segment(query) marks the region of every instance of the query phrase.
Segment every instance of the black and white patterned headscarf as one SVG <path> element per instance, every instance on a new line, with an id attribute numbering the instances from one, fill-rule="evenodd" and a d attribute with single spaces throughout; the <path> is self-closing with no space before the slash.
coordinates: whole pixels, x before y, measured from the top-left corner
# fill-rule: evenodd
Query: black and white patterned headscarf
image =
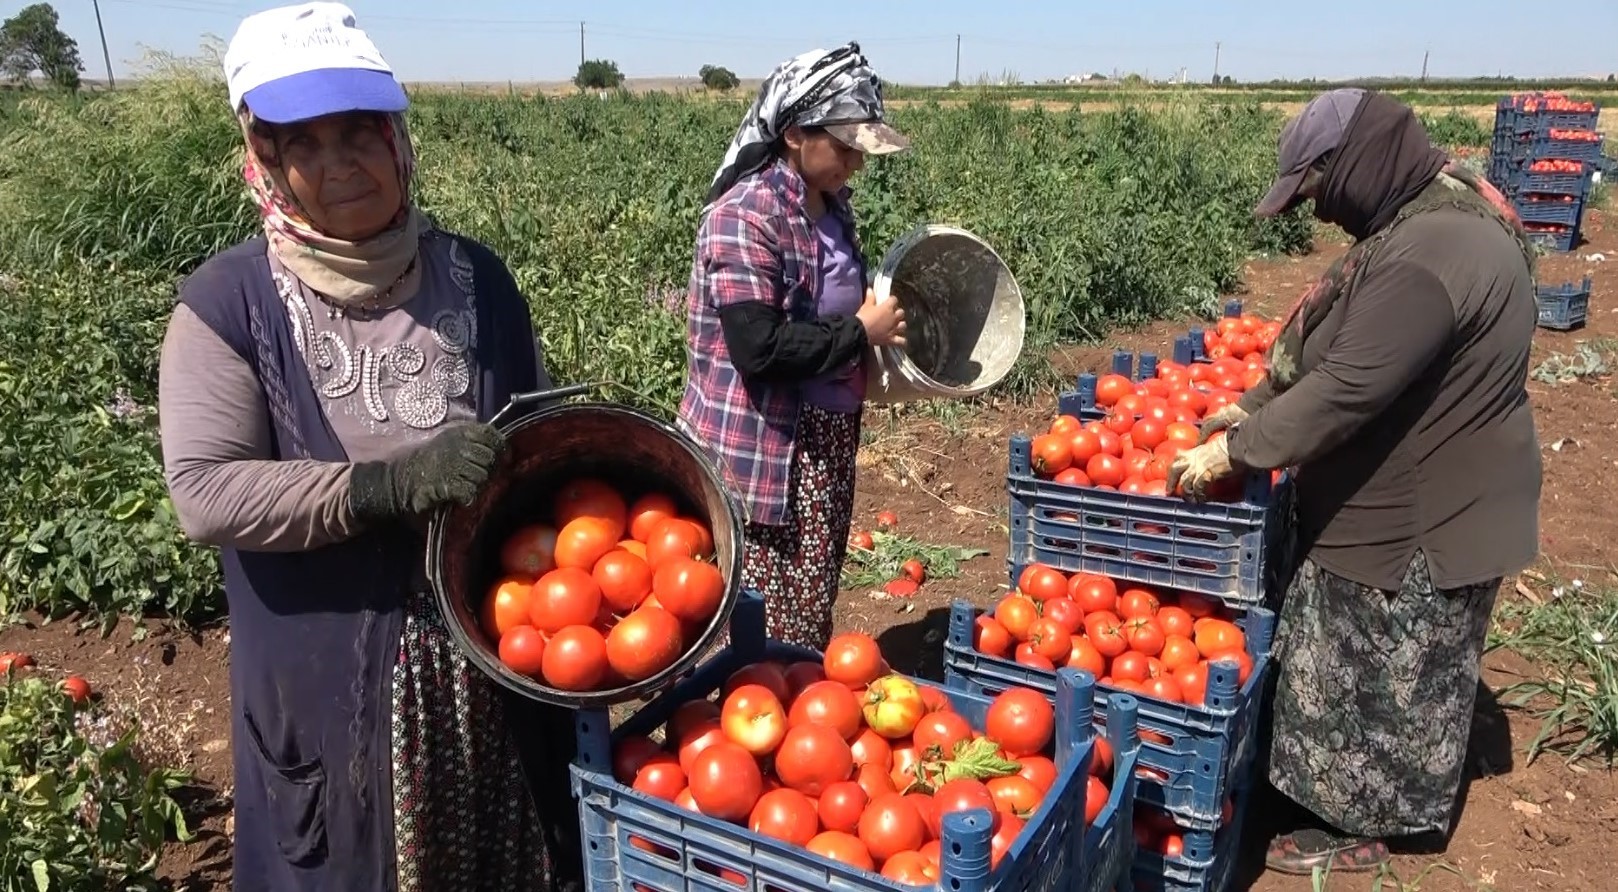
<path id="1" fill-rule="evenodd" d="M 844 143 L 872 154 L 884 154 L 908 147 L 908 140 L 885 123 L 880 81 L 854 41 L 832 50 L 815 49 L 795 57 L 776 67 L 762 84 L 758 94 L 732 140 L 706 197 L 709 207 L 739 180 L 765 166 L 779 137 L 792 125 L 824 127 Z"/>

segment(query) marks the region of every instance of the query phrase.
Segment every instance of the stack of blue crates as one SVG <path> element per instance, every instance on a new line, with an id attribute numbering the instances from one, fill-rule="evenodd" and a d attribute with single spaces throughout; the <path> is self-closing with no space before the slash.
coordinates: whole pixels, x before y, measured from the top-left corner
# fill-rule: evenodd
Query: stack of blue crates
<path id="1" fill-rule="evenodd" d="M 1500 100 L 1497 106 L 1488 179 L 1508 197 L 1534 240 L 1555 251 L 1570 251 L 1578 242 L 1586 195 L 1602 159 L 1602 139 L 1596 130 L 1600 109 L 1592 103 L 1573 103 L 1556 94 L 1520 93 Z"/>

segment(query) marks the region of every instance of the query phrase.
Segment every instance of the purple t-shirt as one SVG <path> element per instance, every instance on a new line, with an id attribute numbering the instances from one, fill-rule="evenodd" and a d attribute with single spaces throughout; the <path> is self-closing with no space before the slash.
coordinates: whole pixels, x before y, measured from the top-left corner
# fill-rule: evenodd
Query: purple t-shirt
<path id="1" fill-rule="evenodd" d="M 819 263 L 820 285 L 816 306 L 816 317 L 856 314 L 863 302 L 864 290 L 860 267 L 841 224 L 834 214 L 826 213 L 816 223 L 816 234 L 819 244 Z M 866 386 L 862 354 L 839 368 L 806 382 L 801 389 L 803 398 L 815 406 L 831 411 L 852 413 L 860 411 Z"/>

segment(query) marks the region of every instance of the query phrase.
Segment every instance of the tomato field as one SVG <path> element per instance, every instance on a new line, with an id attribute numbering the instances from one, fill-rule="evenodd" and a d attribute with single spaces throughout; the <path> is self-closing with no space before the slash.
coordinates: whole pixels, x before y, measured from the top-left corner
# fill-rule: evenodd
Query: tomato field
<path id="1" fill-rule="evenodd" d="M 92 888 L 96 882 L 208 891 L 228 886 L 231 786 L 226 668 L 230 641 L 215 556 L 181 537 L 162 481 L 155 408 L 157 353 L 178 277 L 255 229 L 239 177 L 239 139 L 219 85 L 183 76 L 82 101 L 30 96 L 0 105 L 0 609 L 0 650 L 32 658 L 0 692 L 0 877 L 48 874 L 55 888 Z M 868 555 L 845 568 L 837 630 L 872 636 L 898 672 L 938 680 L 950 602 L 962 598 L 1029 634 L 1024 606 L 1007 599 L 1007 441 L 1052 433 L 1057 397 L 1081 371 L 1104 371 L 1114 346 L 1169 355 L 1171 339 L 1238 297 L 1256 318 L 1274 318 L 1345 246 L 1301 214 L 1257 224 L 1249 211 L 1272 177 L 1282 110 L 1258 95 L 1038 107 L 1039 96 L 978 94 L 905 96 L 894 115 L 918 150 L 872 164 L 854 181 L 862 244 L 870 259 L 917 222 L 955 223 L 985 238 L 1006 258 L 1028 301 L 1025 356 L 1007 382 L 982 400 L 866 410 L 855 523 Z M 1608 368 L 1618 360 L 1618 222 L 1601 208 L 1587 212 L 1583 246 L 1541 259 L 1540 282 L 1595 281 L 1588 326 L 1569 333 L 1537 332 L 1531 390 L 1545 462 L 1541 563 L 1503 590 L 1472 738 L 1465 806 L 1447 852 L 1401 854 L 1386 888 L 1570 890 L 1601 887 L 1618 833 L 1618 781 L 1607 766 L 1618 737 L 1618 575 L 1610 546 L 1618 537 L 1608 494 L 1618 478 L 1618 400 Z M 675 407 L 684 369 L 684 291 L 701 197 L 743 108 L 738 102 L 646 96 L 547 97 L 419 93 L 410 120 L 420 165 L 418 202 L 443 225 L 486 241 L 507 261 L 530 300 L 554 380 L 615 382 L 611 396 L 666 415 Z M 1120 589 L 1074 580 L 1029 580 L 1034 588 L 1062 586 L 1110 646 L 1192 670 L 1172 682 L 1183 699 L 1198 688 L 1197 665 L 1240 650 L 1240 629 L 1203 625 L 1194 600 L 1171 605 L 1174 628 L 1152 641 Z M 1124 431 L 1136 449 L 1114 461 L 1078 465 L 1071 434 L 1034 450 L 1051 479 L 1078 467 L 1089 484 L 1157 483 L 1158 449 L 1179 444 L 1206 407 L 1175 406 L 1157 423 Z M 1466 155 L 1488 152 L 1477 108 L 1421 107 L 1436 139 Z M 597 599 L 645 602 L 650 566 L 625 559 L 592 582 Z M 1061 621 L 1040 629 L 1029 651 L 1052 665 L 1095 665 Z M 579 533 L 584 551 L 655 538 L 651 523 L 638 535 L 634 497 L 625 501 L 622 529 Z M 87 823 L 86 798 L 142 815 L 138 833 Z M 736 704 L 752 726 L 794 725 L 788 703 Z M 499 633 L 537 615 L 529 592 L 485 617 Z M 782 793 L 765 817 L 789 832 L 804 803 Z M 551 607 L 581 613 L 579 579 L 563 579 Z M 1219 371 L 1233 393 L 1247 385 L 1246 349 Z M 1254 875 L 1258 890 L 1306 890 L 1309 881 Z M 880 729 L 881 711 L 827 720 Z M 828 694 L 805 707 L 847 713 L 848 701 Z M 1367 889 L 1367 878 L 1332 877 L 1328 889 Z M 896 805 L 888 823 L 908 833 L 910 813 Z M 85 754 L 108 753 L 100 773 L 83 768 Z M 78 711 L 53 692 L 67 677 Z M 1013 642 L 991 640 L 986 648 L 1016 658 Z M 510 546 L 515 567 L 532 541 Z"/>

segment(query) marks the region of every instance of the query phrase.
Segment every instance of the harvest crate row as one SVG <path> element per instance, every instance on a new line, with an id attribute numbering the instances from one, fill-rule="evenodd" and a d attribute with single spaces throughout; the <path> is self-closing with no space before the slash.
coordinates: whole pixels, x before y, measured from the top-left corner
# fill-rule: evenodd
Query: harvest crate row
<path id="1" fill-rule="evenodd" d="M 1601 109 L 1593 103 L 1576 101 L 1555 93 L 1524 93 L 1501 99 L 1497 105 L 1488 179 L 1510 199 L 1533 239 L 1554 251 L 1571 251 L 1578 243 L 1586 200 L 1595 172 L 1601 167 L 1603 139 L 1596 129 Z"/>
<path id="2" fill-rule="evenodd" d="M 992 605 L 954 602 L 945 647 L 945 679 L 951 689 L 987 695 L 1021 686 L 1052 694 L 1059 668 L 1081 668 L 1098 678 L 1097 703 L 1125 694 L 1137 702 L 1141 743 L 1135 821 L 1137 844 L 1131 875 L 1137 890 L 1223 890 L 1237 867 L 1237 847 L 1259 759 L 1262 694 L 1269 672 L 1275 616 L 1265 605 L 1290 564 L 1290 476 L 1284 473 L 1252 474 L 1196 505 L 1158 483 L 1177 452 L 1198 442 L 1197 423 L 1263 378 L 1263 356 L 1280 326 L 1244 313 L 1240 301 L 1231 301 L 1217 322 L 1176 339 L 1170 358 L 1116 351 L 1108 368 L 1079 376 L 1074 389 L 1058 396 L 1057 419 L 1047 431 L 1010 438 L 1007 475 L 1010 526 L 1008 594 Z"/>

